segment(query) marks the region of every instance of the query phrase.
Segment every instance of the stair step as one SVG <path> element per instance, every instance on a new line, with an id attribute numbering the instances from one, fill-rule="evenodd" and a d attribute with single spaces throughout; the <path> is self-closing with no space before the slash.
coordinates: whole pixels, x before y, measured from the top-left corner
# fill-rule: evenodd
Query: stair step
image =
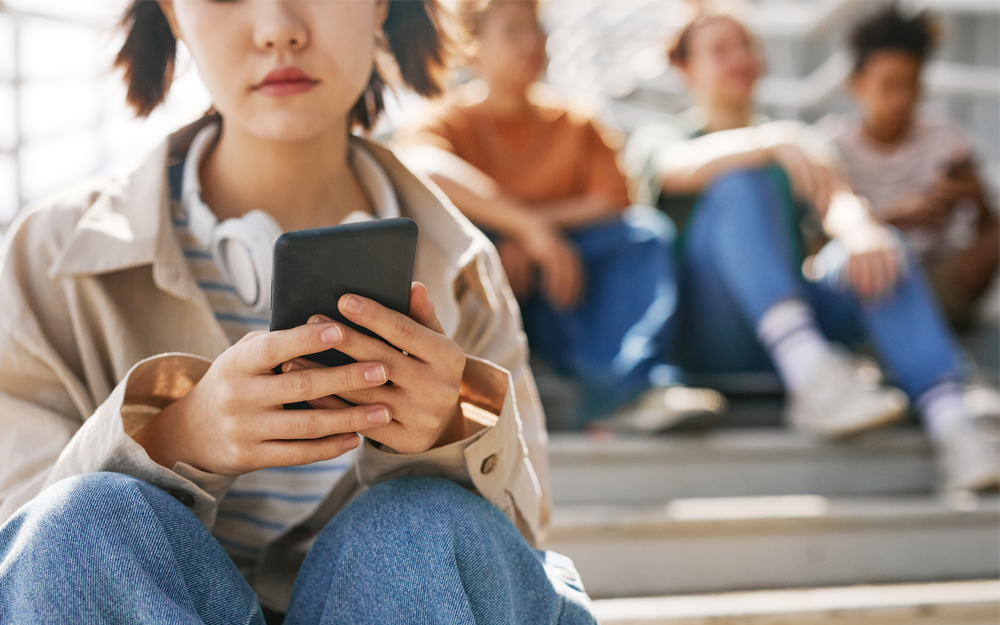
<path id="1" fill-rule="evenodd" d="M 600 600 L 593 602 L 596 613 L 602 625 L 766 625 L 842 625 L 847 622 L 853 625 L 996 625 L 1000 620 L 1000 580 L 819 588 L 682 596 Z"/>
<path id="2" fill-rule="evenodd" d="M 661 506 L 557 506 L 546 547 L 572 557 L 591 596 L 597 598 L 869 583 L 922 582 L 948 580 L 994 578 L 1000 576 L 1000 501 L 995 496 L 947 502 L 931 497 L 830 498 L 810 495 L 675 500 Z"/>
<path id="3" fill-rule="evenodd" d="M 553 434 L 550 439 L 550 458 L 553 495 L 557 504 L 628 504 L 661 503 L 675 498 L 811 494 L 827 496 L 908 495 L 932 493 L 936 474 L 929 445 L 917 428 L 900 428 L 870 434 L 840 443 L 822 443 L 782 429 L 731 429 L 690 436 L 632 437 L 596 437 L 579 434 Z"/>

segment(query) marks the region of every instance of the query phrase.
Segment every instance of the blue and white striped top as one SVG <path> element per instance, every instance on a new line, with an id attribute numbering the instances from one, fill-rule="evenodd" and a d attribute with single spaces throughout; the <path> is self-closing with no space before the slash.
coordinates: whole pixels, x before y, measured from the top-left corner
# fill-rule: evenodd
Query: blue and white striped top
<path id="1" fill-rule="evenodd" d="M 245 575 L 250 577 L 258 557 L 266 545 L 275 539 L 286 529 L 310 515 L 341 477 L 354 465 L 356 450 L 334 459 L 303 466 L 269 468 L 240 476 L 220 503 L 213 534 Z M 205 245 L 191 231 L 191 216 L 197 211 L 210 211 L 201 200 L 198 168 L 206 149 L 212 145 L 219 126 L 210 125 L 200 131 L 193 142 L 183 165 L 170 173 L 174 196 L 172 220 L 175 234 L 181 245 L 194 279 L 205 294 L 217 320 L 233 344 L 250 331 L 269 329 L 270 310 L 255 312 L 242 302 Z M 380 218 L 399 216 L 399 210 L 395 192 L 385 172 L 372 156 L 356 145 L 351 145 L 350 162 L 359 181 Z M 371 215 L 352 213 L 343 222 L 372 219 Z M 194 193 L 186 185 L 195 185 Z"/>

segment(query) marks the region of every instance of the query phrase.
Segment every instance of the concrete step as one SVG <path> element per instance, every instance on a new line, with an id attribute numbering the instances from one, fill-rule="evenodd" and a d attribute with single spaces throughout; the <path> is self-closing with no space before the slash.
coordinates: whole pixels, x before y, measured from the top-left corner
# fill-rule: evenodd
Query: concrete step
<path id="1" fill-rule="evenodd" d="M 553 518 L 553 528 L 545 547 L 572 557 L 592 598 L 600 598 L 870 583 L 924 582 L 946 580 L 995 578 L 1000 576 L 1000 501 L 994 496 L 946 502 L 932 497 L 827 498 L 814 495 L 694 499 L 676 499 L 665 505 L 627 506 L 591 505 L 557 506 Z"/>
<path id="2" fill-rule="evenodd" d="M 718 430 L 703 435 L 647 437 L 590 436 L 579 434 L 553 434 L 549 442 L 553 493 L 556 504 L 629 504 L 662 503 L 675 498 L 814 494 L 826 496 L 846 496 L 930 494 L 934 489 L 935 471 L 930 448 L 923 434 L 914 427 L 873 433 L 840 443 L 821 443 L 782 429 L 740 429 Z"/>
<path id="3" fill-rule="evenodd" d="M 593 603 L 602 625 L 843 625 L 995 625 L 1000 621 L 1000 580 L 819 588 L 701 595 L 599 600 Z"/>

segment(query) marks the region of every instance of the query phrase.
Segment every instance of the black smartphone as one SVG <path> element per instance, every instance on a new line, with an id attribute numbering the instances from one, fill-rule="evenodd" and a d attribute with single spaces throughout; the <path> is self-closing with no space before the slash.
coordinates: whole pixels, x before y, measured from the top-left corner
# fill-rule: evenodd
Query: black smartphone
<path id="1" fill-rule="evenodd" d="M 418 230 L 416 223 L 407 217 L 288 232 L 280 236 L 275 243 L 271 301 L 270 329 L 274 331 L 293 328 L 305 324 L 314 314 L 322 314 L 368 335 L 382 339 L 374 333 L 347 320 L 339 311 L 338 302 L 343 295 L 350 293 L 366 297 L 402 314 L 408 314 L 410 291 L 413 276 Z M 338 366 L 355 362 L 353 358 L 333 349 L 304 357 L 327 366 Z"/>

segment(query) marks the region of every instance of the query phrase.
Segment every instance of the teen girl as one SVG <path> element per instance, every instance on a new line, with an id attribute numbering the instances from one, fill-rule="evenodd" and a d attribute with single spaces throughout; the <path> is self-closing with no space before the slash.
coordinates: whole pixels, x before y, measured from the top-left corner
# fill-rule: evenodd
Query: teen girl
<path id="1" fill-rule="evenodd" d="M 548 521 L 544 421 L 530 376 L 517 308 L 492 245 L 437 193 L 406 169 L 386 147 L 351 136 L 352 127 L 371 128 L 381 109 L 382 55 L 394 57 L 404 82 L 425 96 L 436 93 L 447 50 L 437 3 L 376 0 L 333 2 L 136 0 L 124 15 L 127 37 L 119 56 L 132 106 L 146 115 L 162 101 L 170 85 L 176 41 L 184 41 L 214 101 L 213 113 L 171 136 L 128 178 L 93 180 L 26 213 L 11 230 L 0 276 L 0 561 L 0 618 L 3 622 L 254 623 L 517 623 L 592 622 L 588 602 L 568 561 L 533 549 Z M 322 316 L 292 330 L 267 333 L 267 266 L 255 258 L 283 231 L 399 215 L 415 219 L 420 231 L 409 318 L 351 294 L 339 301 L 344 316 L 394 343 L 402 352 Z M 298 357 L 335 346 L 359 362 L 342 368 L 310 368 Z M 284 411 L 284 403 L 310 401 L 312 411 Z"/>

